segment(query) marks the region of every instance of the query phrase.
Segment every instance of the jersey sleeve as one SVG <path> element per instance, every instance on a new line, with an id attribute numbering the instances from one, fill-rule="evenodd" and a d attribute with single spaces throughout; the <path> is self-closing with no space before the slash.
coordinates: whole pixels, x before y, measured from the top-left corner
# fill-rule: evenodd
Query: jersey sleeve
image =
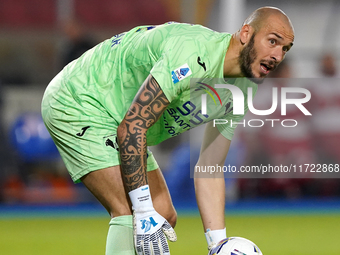
<path id="1" fill-rule="evenodd" d="M 204 75 L 199 68 L 200 67 L 197 63 L 197 57 L 200 51 L 202 53 L 202 47 L 199 42 L 192 40 L 183 40 L 180 38 L 172 38 L 174 39 L 166 43 L 162 54 L 151 70 L 150 73 L 156 80 L 169 101 L 170 102 L 172 101 L 184 91 L 190 89 L 190 78 L 201 77 Z"/>
<path id="2" fill-rule="evenodd" d="M 246 113 L 247 113 L 248 109 L 249 108 L 245 107 L 245 114 L 243 115 L 231 115 L 230 117 L 226 117 L 225 119 L 227 122 L 222 124 L 218 124 L 216 125 L 220 133 L 226 138 L 230 140 L 232 140 L 233 136 L 234 136 L 234 132 L 238 124 L 243 123 L 242 120 L 243 120 Z"/>
<path id="3" fill-rule="evenodd" d="M 245 126 L 245 122 L 244 118 L 249 109 L 248 106 L 248 102 L 247 89 L 248 87 L 252 87 L 252 97 L 253 99 L 257 91 L 257 84 L 251 82 L 247 82 L 245 77 L 238 80 L 240 80 L 242 84 L 239 85 L 244 95 L 244 114 L 240 115 L 234 115 L 232 110 L 224 117 L 225 123 L 216 125 L 220 133 L 226 138 L 230 140 L 233 138 L 236 127 L 240 124 Z"/>

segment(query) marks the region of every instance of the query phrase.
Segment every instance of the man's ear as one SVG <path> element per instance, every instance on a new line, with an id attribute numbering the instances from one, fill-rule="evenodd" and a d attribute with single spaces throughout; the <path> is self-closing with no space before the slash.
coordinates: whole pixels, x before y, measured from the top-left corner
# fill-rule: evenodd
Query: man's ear
<path id="1" fill-rule="evenodd" d="M 240 41 L 242 45 L 246 44 L 250 39 L 252 34 L 253 34 L 254 30 L 250 25 L 246 24 L 247 25 L 243 25 L 240 31 Z"/>

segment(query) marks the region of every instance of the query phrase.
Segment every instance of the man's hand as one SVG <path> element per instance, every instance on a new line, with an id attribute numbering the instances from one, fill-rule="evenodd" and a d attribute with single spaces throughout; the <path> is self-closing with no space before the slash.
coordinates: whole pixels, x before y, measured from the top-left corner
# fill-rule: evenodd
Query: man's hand
<path id="1" fill-rule="evenodd" d="M 149 211 L 143 212 L 134 211 L 134 230 L 135 246 L 137 254 L 140 255 L 150 254 L 151 255 L 158 255 L 162 254 L 166 255 L 170 255 L 170 252 L 166 238 L 173 242 L 177 240 L 176 234 L 174 230 L 165 218 L 164 218 L 153 209 Z"/>
<path id="2" fill-rule="evenodd" d="M 156 212 L 153 206 L 148 184 L 141 187 L 131 191 L 129 194 L 133 207 L 134 240 L 135 248 L 138 255 L 170 255 L 168 244 L 166 238 L 173 242 L 177 240 L 177 237 L 174 230 L 171 226 L 166 219 Z"/>

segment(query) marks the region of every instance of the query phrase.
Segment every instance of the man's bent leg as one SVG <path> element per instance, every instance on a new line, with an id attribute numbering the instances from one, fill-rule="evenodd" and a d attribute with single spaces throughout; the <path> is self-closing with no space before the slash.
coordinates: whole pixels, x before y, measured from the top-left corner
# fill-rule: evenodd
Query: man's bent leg
<path id="1" fill-rule="evenodd" d="M 106 250 L 106 255 L 135 255 L 133 236 L 133 226 L 131 206 L 123 185 L 120 168 L 118 165 L 111 167 L 91 172 L 81 179 L 84 184 L 106 209 L 112 218 L 109 224 L 109 229 L 107 237 Z"/>
<path id="2" fill-rule="evenodd" d="M 106 255 L 135 255 L 133 240 L 133 227 L 131 205 L 128 195 L 125 190 L 119 165 L 91 172 L 82 178 L 81 179 L 84 184 L 101 203 L 106 209 L 112 217 L 107 238 Z M 176 212 L 172 204 L 170 195 L 166 183 L 160 170 L 156 168 L 156 170 L 148 172 L 148 180 L 155 210 L 160 213 L 163 217 L 167 219 L 170 224 L 174 226 L 176 222 Z"/>

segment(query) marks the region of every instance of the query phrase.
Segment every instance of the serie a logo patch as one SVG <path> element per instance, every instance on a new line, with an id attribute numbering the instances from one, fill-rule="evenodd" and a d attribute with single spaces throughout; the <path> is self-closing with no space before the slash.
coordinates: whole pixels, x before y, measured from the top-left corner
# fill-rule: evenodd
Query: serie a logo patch
<path id="1" fill-rule="evenodd" d="M 175 84 L 187 77 L 188 77 L 192 74 L 191 70 L 188 65 L 187 63 L 183 65 L 171 72 L 172 78 L 173 83 Z"/>

